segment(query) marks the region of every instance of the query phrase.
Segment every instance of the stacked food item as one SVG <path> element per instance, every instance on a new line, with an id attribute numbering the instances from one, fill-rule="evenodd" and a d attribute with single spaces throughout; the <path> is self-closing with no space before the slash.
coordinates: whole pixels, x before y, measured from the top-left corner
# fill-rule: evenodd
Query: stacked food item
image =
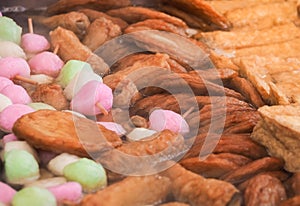
<path id="1" fill-rule="evenodd" d="M 11 205 L 172 205 L 283 205 L 297 202 L 299 181 L 297 154 L 297 125 L 289 121 L 296 119 L 297 106 L 263 106 L 267 104 L 286 104 L 297 103 L 297 62 L 298 27 L 294 23 L 297 18 L 297 6 L 295 1 L 272 0 L 243 2 L 238 0 L 224 1 L 182 0 L 142 2 L 91 0 L 60 0 L 47 8 L 47 16 L 31 17 L 50 29 L 49 40 L 33 32 L 30 20 L 28 33 L 21 36 L 22 30 L 11 18 L 0 17 L 0 43 L 7 46 L 0 48 L 0 109 L 0 127 L 2 131 L 2 166 L 3 176 L 0 183 L 0 203 Z M 285 81 L 287 75 L 291 76 L 289 80 Z M 293 85 L 293 93 L 288 89 Z"/>

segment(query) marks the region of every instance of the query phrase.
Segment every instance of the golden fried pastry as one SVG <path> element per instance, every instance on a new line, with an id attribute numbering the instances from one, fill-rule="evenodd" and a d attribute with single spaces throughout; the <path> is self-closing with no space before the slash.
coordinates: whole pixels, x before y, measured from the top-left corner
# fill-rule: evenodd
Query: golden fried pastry
<path id="1" fill-rule="evenodd" d="M 72 114 L 68 112 L 64 112 L 47 110 L 42 110 L 25 115 L 18 119 L 13 128 L 14 133 L 18 138 L 23 139 L 36 148 L 57 153 L 62 153 L 64 152 L 81 156 L 89 156 L 89 153 L 99 152 L 103 149 L 107 148 L 120 146 L 123 142 L 116 133 L 107 129 L 100 125 L 99 125 L 92 121 Z"/>
<path id="2" fill-rule="evenodd" d="M 99 205 L 100 202 L 102 206 L 117 206 L 124 205 L 136 206 L 147 205 L 151 204 L 158 203 L 166 199 L 171 187 L 171 181 L 167 177 L 163 177 L 158 175 L 150 175 L 152 176 L 147 176 L 129 177 L 106 188 L 97 192 L 97 193 L 85 196 L 80 205 L 83 206 L 88 206 Z"/>

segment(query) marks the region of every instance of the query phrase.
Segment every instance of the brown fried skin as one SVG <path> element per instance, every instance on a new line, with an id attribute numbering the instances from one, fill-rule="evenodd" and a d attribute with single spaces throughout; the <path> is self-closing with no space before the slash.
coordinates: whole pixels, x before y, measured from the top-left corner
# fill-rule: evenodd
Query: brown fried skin
<path id="1" fill-rule="evenodd" d="M 152 204 L 160 202 L 165 199 L 170 191 L 171 185 L 171 181 L 167 177 L 163 177 L 158 175 L 150 175 L 152 176 L 129 177 L 102 190 L 96 193 L 85 196 L 83 200 L 80 205 L 83 206 L 94 206 L 98 205 L 105 206 L 122 206 L 120 205 L 129 206 L 138 206 Z"/>
<path id="2" fill-rule="evenodd" d="M 18 119 L 13 128 L 14 133 L 18 138 L 26 140 L 31 145 L 37 148 L 58 153 L 62 153 L 64 152 L 81 156 L 87 157 L 89 156 L 88 152 L 97 152 L 106 147 L 115 147 L 121 145 L 122 141 L 116 133 L 106 129 L 102 126 L 97 124 L 90 120 L 72 115 L 72 113 L 47 110 L 41 110 L 23 116 L 19 119 Z"/>

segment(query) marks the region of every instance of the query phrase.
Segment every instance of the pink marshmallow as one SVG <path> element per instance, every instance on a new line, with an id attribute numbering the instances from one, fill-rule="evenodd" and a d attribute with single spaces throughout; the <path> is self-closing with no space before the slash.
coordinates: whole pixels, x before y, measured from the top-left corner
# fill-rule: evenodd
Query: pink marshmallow
<path id="1" fill-rule="evenodd" d="M 82 197 L 82 188 L 80 184 L 76 182 L 69 182 L 56 186 L 48 188 L 47 188 L 56 198 L 57 202 L 62 203 L 76 204 L 79 203 Z"/>
<path id="2" fill-rule="evenodd" d="M 189 132 L 189 126 L 185 120 L 182 116 L 174 112 L 169 110 L 157 109 L 152 112 L 149 117 L 150 127 L 150 129 L 157 131 L 169 130 L 174 132 L 184 134 Z"/>
<path id="3" fill-rule="evenodd" d="M 30 97 L 24 88 L 18 85 L 12 84 L 14 85 L 10 85 L 1 90 L 0 93 L 6 96 L 11 100 L 13 104 L 26 104 L 31 103 L 31 99 Z"/>
<path id="4" fill-rule="evenodd" d="M 30 68 L 28 64 L 24 59 L 16 57 L 7 57 L 0 59 L 0 76 L 8 78 L 8 79 L 12 79 L 17 75 L 24 76 L 22 77 L 30 78 Z"/>
<path id="5" fill-rule="evenodd" d="M 44 36 L 36 34 L 31 33 L 27 33 L 23 35 L 22 34 L 21 42 L 21 46 L 24 50 L 27 53 L 34 54 L 42 52 L 48 50 L 50 47 L 50 45 L 48 41 Z"/>
<path id="6" fill-rule="evenodd" d="M 0 17 L 2 17 L 2 13 L 0 11 Z"/>
<path id="7" fill-rule="evenodd" d="M 56 54 L 49 52 L 44 52 L 40 53 L 31 58 L 28 63 L 29 63 L 32 73 L 37 74 L 44 74 L 55 78 L 56 77 L 57 77 L 60 71 L 64 64 L 64 63 Z"/>
<path id="8" fill-rule="evenodd" d="M 121 125 L 114 122 L 97 122 L 97 124 L 99 124 L 105 127 L 106 129 L 116 132 L 119 136 L 127 134 L 126 133 L 126 131 Z"/>
<path id="9" fill-rule="evenodd" d="M 104 110 L 110 111 L 112 107 L 113 101 L 113 96 L 111 88 L 110 88 L 106 85 L 98 81 L 94 80 L 87 83 L 80 89 L 71 102 L 71 107 L 73 110 L 86 115 L 92 115 L 101 114 L 102 112 L 95 104 L 99 103 L 106 109 Z"/>
<path id="10" fill-rule="evenodd" d="M 5 145 L 6 143 L 18 140 L 18 138 L 12 133 L 10 134 L 8 134 L 3 137 L 2 142 L 5 147 Z"/>
<path id="11" fill-rule="evenodd" d="M 1 90 L 5 88 L 7 86 L 15 84 L 9 79 L 4 77 L 2 77 L 0 76 L 0 93 L 1 91 Z"/>
<path id="12" fill-rule="evenodd" d="M 2 182 L 0 182 L 0 202 L 5 203 L 3 204 L 8 204 L 8 205 L 10 204 L 12 200 L 14 195 L 15 195 L 16 191 L 8 185 Z"/>
<path id="13" fill-rule="evenodd" d="M 11 105 L 6 107 L 0 114 L 0 129 L 1 129 L 5 132 L 12 132 L 12 130 L 13 126 L 17 119 L 24 115 L 36 111 L 30 107 L 26 105 L 20 104 L 13 104 Z"/>

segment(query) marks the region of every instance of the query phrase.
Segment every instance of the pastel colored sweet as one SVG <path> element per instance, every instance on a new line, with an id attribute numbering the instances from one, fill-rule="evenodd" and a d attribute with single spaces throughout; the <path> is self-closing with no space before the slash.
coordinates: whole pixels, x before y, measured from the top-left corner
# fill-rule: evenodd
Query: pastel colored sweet
<path id="1" fill-rule="evenodd" d="M 3 16 L 1 17 L 0 18 L 0 40 L 12 41 L 13 42 L 19 45 L 21 40 L 22 28 L 16 24 L 16 23 L 13 19 Z"/>
<path id="2" fill-rule="evenodd" d="M 5 77 L 1 77 L 0 75 L 0 91 L 3 89 L 7 86 L 15 84 L 11 81 L 11 80 Z"/>
<path id="3" fill-rule="evenodd" d="M 32 102 L 32 101 L 26 90 L 22 87 L 18 85 L 14 84 L 12 85 L 10 85 L 1 90 L 0 93 L 6 96 L 11 100 L 13 104 L 28 104 Z"/>
<path id="4" fill-rule="evenodd" d="M 56 54 L 46 51 L 33 56 L 28 62 L 30 67 L 33 74 L 43 74 L 56 78 L 60 72 L 61 68 L 63 67 L 64 63 Z"/>
<path id="5" fill-rule="evenodd" d="M 20 104 L 12 104 L 7 107 L 1 112 L 0 113 L 0 129 L 5 132 L 12 132 L 12 128 L 17 119 L 24 115 L 35 111 L 30 107 L 26 105 Z"/>
<path id="6" fill-rule="evenodd" d="M 101 114 L 102 112 L 95 104 L 100 103 L 105 110 L 110 111 L 112 107 L 113 101 L 113 96 L 111 88 L 104 84 L 94 80 L 89 82 L 84 85 L 74 97 L 71 102 L 71 108 L 76 111 L 85 115 L 92 115 Z"/>
<path id="7" fill-rule="evenodd" d="M 32 155 L 38 162 L 39 160 L 39 158 L 35 149 L 25 141 L 21 141 L 17 140 L 15 141 L 11 141 L 6 143 L 3 150 L 4 157 L 5 155 L 5 154 L 13 150 L 22 150 L 26 151 Z"/>
<path id="8" fill-rule="evenodd" d="M 5 146 L 7 143 L 18 140 L 18 138 L 12 133 L 10 134 L 6 134 L 8 135 L 3 136 L 2 141 L 3 146 Z"/>
<path id="9" fill-rule="evenodd" d="M 182 116 L 174 112 L 169 110 L 157 109 L 152 112 L 149 117 L 150 126 L 149 128 L 156 131 L 162 131 L 167 129 L 176 133 L 179 133 L 184 134 L 189 132 L 189 126 L 185 120 Z"/>
<path id="10" fill-rule="evenodd" d="M 13 42 L 9 41 L 0 41 L 0 56 L 3 57 L 17 57 L 21 58 L 26 59 L 26 55 L 22 48 L 20 46 Z"/>
<path id="11" fill-rule="evenodd" d="M 56 110 L 54 107 L 48 104 L 40 102 L 31 102 L 33 103 L 29 103 L 28 106 L 37 111 L 38 110 L 46 109 L 49 110 Z"/>
<path id="12" fill-rule="evenodd" d="M 82 192 L 82 188 L 80 184 L 76 182 L 68 182 L 57 186 L 46 188 L 56 197 L 56 201 L 60 203 L 64 203 L 75 204 L 79 203 L 83 195 Z"/>
<path id="13" fill-rule="evenodd" d="M 92 72 L 93 70 L 90 64 L 87 63 L 82 61 L 76 60 L 69 60 L 63 67 L 60 72 L 58 78 L 57 76 L 56 82 L 62 86 L 64 88 L 67 86 L 76 75 L 79 72 L 84 69 L 84 70 Z"/>
<path id="14" fill-rule="evenodd" d="M 7 106 L 12 105 L 12 101 L 6 96 L 0 93 L 0 112 L 6 108 Z"/>
<path id="15" fill-rule="evenodd" d="M 131 131 L 131 132 L 126 135 L 127 137 L 130 141 L 138 141 L 148 137 L 158 132 L 156 131 L 144 128 L 136 128 Z"/>
<path id="16" fill-rule="evenodd" d="M 1 202 L 5 204 L 10 204 L 16 192 L 13 188 L 6 184 L 2 182 L 0 182 L 0 202 Z"/>
<path id="17" fill-rule="evenodd" d="M 6 179 L 8 183 L 13 184 L 18 184 L 22 185 L 33 181 L 38 179 L 39 177 L 39 166 L 37 162 L 33 156 L 28 152 L 23 150 L 19 150 L 15 149 L 5 153 L 4 158 L 4 166 Z"/>
<path id="18" fill-rule="evenodd" d="M 122 136 L 120 135 L 124 135 L 126 134 L 126 130 L 122 127 L 123 126 L 114 122 L 97 122 L 97 124 L 99 124 L 103 126 L 107 129 L 115 132 L 119 135 Z"/>
<path id="19" fill-rule="evenodd" d="M 0 59 L 0 76 L 5 77 L 9 79 L 13 79 L 16 75 L 19 75 L 28 78 L 30 77 L 30 68 L 28 64 L 24 59 L 16 57 L 7 57 Z"/>
<path id="20" fill-rule="evenodd" d="M 82 187 L 84 192 L 94 192 L 106 186 L 107 184 L 107 178 L 106 173 L 104 169 L 101 164 L 97 163 L 92 160 L 85 158 L 80 159 L 80 160 L 70 164 L 65 167 L 63 171 L 64 175 L 67 179 L 69 181 L 74 181 L 80 183 Z"/>
<path id="21" fill-rule="evenodd" d="M 50 47 L 50 45 L 47 39 L 43 36 L 38 34 L 31 33 L 27 33 L 21 36 L 21 45 L 22 47 L 26 53 L 34 54 L 42 52 L 48 50 Z"/>
<path id="22" fill-rule="evenodd" d="M 25 187 L 37 187 L 46 188 L 53 187 L 63 184 L 67 182 L 66 178 L 62 177 L 50 177 L 52 178 L 40 179 L 25 185 Z"/>
<path id="23" fill-rule="evenodd" d="M 13 198 L 12 202 L 12 206 L 56 206 L 56 200 L 53 194 L 48 190 L 43 188 L 35 187 L 27 187 L 17 192 Z"/>
<path id="24" fill-rule="evenodd" d="M 54 80 L 54 78 L 50 76 L 43 74 L 32 74 L 31 76 L 30 74 L 30 79 L 35 81 L 39 83 L 40 84 L 49 84 L 53 82 Z"/>
<path id="25" fill-rule="evenodd" d="M 67 153 L 63 153 L 55 157 L 51 160 L 49 162 L 47 166 L 48 169 L 54 174 L 58 176 L 62 176 L 63 175 L 63 171 L 66 166 L 79 160 L 80 158 L 78 156 L 69 154 Z"/>
<path id="26" fill-rule="evenodd" d="M 102 77 L 93 72 L 94 71 L 86 70 L 84 69 L 77 73 L 76 75 L 70 82 L 64 90 L 64 94 L 65 94 L 68 100 L 71 100 L 78 92 L 84 85 L 90 81 L 95 80 L 102 83 L 103 82 Z"/>

